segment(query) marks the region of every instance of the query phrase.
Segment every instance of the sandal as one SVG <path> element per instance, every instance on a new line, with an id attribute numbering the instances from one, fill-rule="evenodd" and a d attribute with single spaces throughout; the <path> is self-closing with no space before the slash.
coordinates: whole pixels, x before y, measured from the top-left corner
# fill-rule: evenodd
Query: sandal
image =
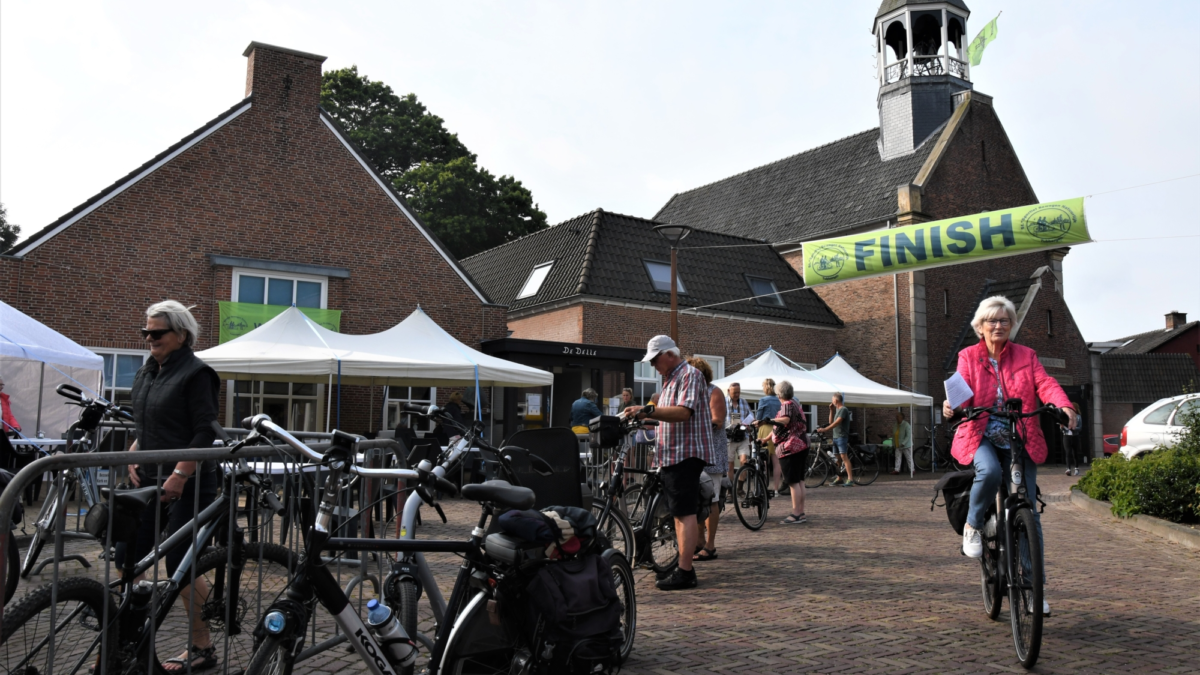
<path id="1" fill-rule="evenodd" d="M 807 522 L 805 514 L 796 515 L 794 514 L 789 514 L 784 520 L 780 521 L 780 524 L 803 524 Z"/>
<path id="2" fill-rule="evenodd" d="M 218 665 L 215 644 L 202 649 L 193 644 L 189 650 L 191 665 L 191 673 L 199 672 L 211 669 Z M 164 670 L 168 673 L 186 673 L 188 666 L 188 658 L 178 657 L 163 661 Z M 180 668 L 167 668 L 168 664 L 178 664 Z"/>
<path id="3" fill-rule="evenodd" d="M 703 547 L 701 547 L 699 551 L 693 556 L 693 561 L 699 562 L 700 561 L 708 561 L 717 559 L 717 552 L 715 548 L 711 550 Z"/>

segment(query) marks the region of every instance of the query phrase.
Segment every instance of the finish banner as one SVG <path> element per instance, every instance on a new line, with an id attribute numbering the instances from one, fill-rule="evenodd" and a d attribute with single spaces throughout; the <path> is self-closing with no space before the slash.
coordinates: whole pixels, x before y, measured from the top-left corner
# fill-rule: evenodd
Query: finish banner
<path id="1" fill-rule="evenodd" d="M 1059 202 L 1040 204 L 808 242 L 803 243 L 804 280 L 807 287 L 969 262 L 1091 242 L 1085 221 L 1083 197 Z"/>
<path id="2" fill-rule="evenodd" d="M 288 306 L 251 303 L 219 302 L 220 325 L 219 340 L 221 344 L 242 336 L 282 313 Z M 322 327 L 339 333 L 341 310 L 333 310 L 301 307 L 299 311 Z"/>

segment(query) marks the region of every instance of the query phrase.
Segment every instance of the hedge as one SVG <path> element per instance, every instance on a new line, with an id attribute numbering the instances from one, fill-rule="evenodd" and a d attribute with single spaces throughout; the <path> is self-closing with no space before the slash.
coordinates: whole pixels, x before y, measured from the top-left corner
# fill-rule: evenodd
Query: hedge
<path id="1" fill-rule="evenodd" d="M 1160 447 L 1138 459 L 1128 460 L 1118 453 L 1104 459 L 1096 460 L 1078 485 L 1083 492 L 1094 499 L 1111 502 L 1114 515 L 1126 517 L 1136 514 L 1152 516 L 1178 523 L 1200 523 L 1200 415 L 1194 414 L 1186 418 L 1184 432 L 1176 445 L 1170 449 Z"/>

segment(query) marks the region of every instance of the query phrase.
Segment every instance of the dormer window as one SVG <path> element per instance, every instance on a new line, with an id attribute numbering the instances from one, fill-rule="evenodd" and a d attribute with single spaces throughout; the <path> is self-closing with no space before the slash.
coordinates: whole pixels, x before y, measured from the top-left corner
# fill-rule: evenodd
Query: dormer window
<path id="1" fill-rule="evenodd" d="M 785 304 L 773 280 L 766 278 L 745 275 L 749 284 L 756 303 L 763 306 L 776 307 L 784 307 Z"/>
<path id="2" fill-rule="evenodd" d="M 537 295 L 553 266 L 553 260 L 534 267 L 521 290 L 516 299 L 519 300 Z"/>
<path id="3" fill-rule="evenodd" d="M 647 260 L 643 260 L 645 267 L 650 278 L 654 290 L 659 292 L 670 293 L 670 286 L 671 268 L 670 263 L 659 261 Z M 677 285 L 677 292 L 680 294 L 687 294 L 681 275 L 677 275 L 676 279 Z"/>

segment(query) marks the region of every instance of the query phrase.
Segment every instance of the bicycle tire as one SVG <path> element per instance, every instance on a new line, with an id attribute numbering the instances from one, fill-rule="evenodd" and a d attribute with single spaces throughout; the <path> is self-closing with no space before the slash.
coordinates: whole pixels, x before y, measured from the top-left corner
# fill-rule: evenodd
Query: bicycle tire
<path id="1" fill-rule="evenodd" d="M 245 558 L 239 579 L 237 607 L 228 613 L 228 595 L 231 585 L 228 550 L 223 547 L 210 549 L 200 557 L 195 570 L 197 579 L 204 578 L 210 589 L 209 597 L 202 603 L 200 619 L 208 624 L 213 644 L 217 649 L 217 659 L 232 672 L 247 669 L 254 653 L 254 625 L 272 602 L 284 592 L 291 573 L 296 569 L 296 559 L 289 550 L 277 544 L 254 542 L 244 544 Z M 174 605 L 156 630 L 154 648 L 159 673 L 166 672 L 161 665 L 163 661 L 184 654 L 190 640 L 187 615 L 182 598 L 177 598 Z M 218 596 L 210 590 L 216 588 L 218 577 L 224 591 Z M 189 593 L 189 588 L 185 587 L 180 594 Z M 185 575 L 185 579 L 190 583 L 190 575 Z"/>
<path id="2" fill-rule="evenodd" d="M 618 659 L 618 664 L 624 664 L 632 652 L 636 635 L 637 621 L 636 588 L 632 569 L 627 559 L 618 551 L 614 549 L 608 549 L 601 555 L 613 571 L 613 579 L 622 608 L 621 625 L 623 640 Z"/>
<path id="3" fill-rule="evenodd" d="M 1040 651 L 1043 623 L 1042 605 L 1043 601 L 1043 575 L 1042 546 L 1038 533 L 1035 515 L 1030 508 L 1024 507 L 1017 510 L 1011 523 L 1013 548 L 1007 553 L 1012 560 L 1012 569 L 1016 571 L 1016 578 L 1009 582 L 1009 599 L 1010 615 L 1015 649 L 1022 666 L 1028 669 L 1036 664 Z M 1027 548 L 1029 564 L 1023 562 L 1022 548 Z"/>
<path id="4" fill-rule="evenodd" d="M 408 579 L 402 579 L 396 585 L 397 597 L 388 599 L 390 605 L 398 618 L 407 635 L 416 642 L 418 619 L 418 592 L 415 582 Z M 406 667 L 397 668 L 397 672 L 401 675 L 412 675 L 416 666 L 416 662 Z"/>
<path id="5" fill-rule="evenodd" d="M 614 507 L 610 509 L 603 522 L 597 522 L 597 531 L 605 534 L 608 539 L 608 546 L 620 552 L 628 560 L 633 560 L 636 550 L 632 526 L 628 518 L 622 510 Z M 607 500 L 600 498 L 593 498 L 592 505 L 592 513 L 598 517 L 602 514 Z"/>
<path id="6" fill-rule="evenodd" d="M 931 445 L 927 442 L 913 450 L 913 463 L 916 469 L 923 471 L 932 471 L 932 463 L 933 451 Z"/>
<path id="7" fill-rule="evenodd" d="M 851 461 L 855 463 L 853 467 L 854 475 L 854 483 L 860 486 L 866 486 L 872 484 L 878 477 L 880 473 L 880 465 L 878 453 L 873 454 L 868 458 L 863 454 L 861 450 L 855 449 L 852 450 L 853 458 Z"/>
<path id="8" fill-rule="evenodd" d="M 657 574 L 661 575 L 669 573 L 678 565 L 679 554 L 678 543 L 676 535 L 674 517 L 669 513 L 665 497 L 661 493 L 652 499 L 652 503 L 648 508 L 648 516 L 646 524 L 649 553 L 648 560 L 653 571 Z"/>
<path id="9" fill-rule="evenodd" d="M 0 637 L 0 651 L 4 664 L 3 673 L 47 672 L 56 664 L 61 671 L 70 672 L 72 665 L 82 664 L 74 670 L 86 672 L 87 662 L 95 662 L 103 640 L 107 639 L 107 664 L 114 665 L 118 662 L 117 647 L 117 623 L 112 620 L 118 609 L 100 582 L 82 577 L 62 579 L 57 585 L 47 584 L 37 588 L 5 610 Z M 58 607 L 55 611 L 58 639 L 47 641 L 52 599 Z M 103 631 L 100 625 L 107 604 L 109 624 Z"/>
<path id="10" fill-rule="evenodd" d="M 739 519 L 745 527 L 753 531 L 760 530 L 767 520 L 769 508 L 769 500 L 766 485 L 760 472 L 752 465 L 746 465 L 739 468 L 735 474 L 734 483 L 734 507 Z"/>
<path id="11" fill-rule="evenodd" d="M 983 538 L 983 555 L 980 559 L 981 587 L 985 614 L 993 621 L 998 619 L 1002 603 L 1003 593 L 1001 566 L 999 564 L 999 548 L 996 538 Z"/>
<path id="12" fill-rule="evenodd" d="M 49 519 L 49 523 L 53 521 L 57 502 L 57 491 L 56 484 L 52 483 L 47 491 L 47 495 L 34 523 L 34 532 L 31 538 L 21 569 L 20 577 L 27 579 L 32 570 L 36 565 L 41 552 L 45 545 L 47 529 L 41 524 Z"/>
<path id="13" fill-rule="evenodd" d="M 21 563 L 18 548 L 15 539 L 15 532 L 10 530 L 8 537 L 6 554 L 6 564 L 4 598 L 3 603 L 5 607 L 15 594 L 19 581 L 20 567 Z"/>
<path id="14" fill-rule="evenodd" d="M 290 639 L 279 636 L 268 636 L 257 648 L 249 665 L 244 675 L 290 675 L 294 664 L 294 658 Z"/>
<path id="15" fill-rule="evenodd" d="M 811 451 L 812 457 L 806 470 L 804 482 L 806 488 L 816 488 L 824 485 L 828 478 L 830 469 L 828 460 L 822 451 L 818 447 L 815 451 Z"/>

